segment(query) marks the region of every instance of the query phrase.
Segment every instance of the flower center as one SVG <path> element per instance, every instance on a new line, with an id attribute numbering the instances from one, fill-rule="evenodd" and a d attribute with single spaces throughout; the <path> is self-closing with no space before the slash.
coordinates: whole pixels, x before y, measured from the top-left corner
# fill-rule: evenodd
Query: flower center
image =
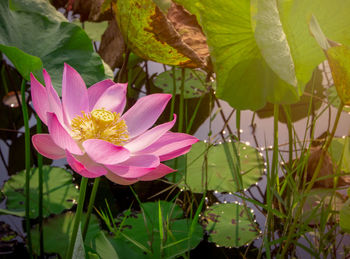
<path id="1" fill-rule="evenodd" d="M 90 113 L 86 113 L 82 111 L 82 116 L 79 115 L 74 118 L 71 123 L 71 127 L 73 134 L 73 138 L 81 143 L 88 139 L 99 139 L 104 140 L 119 146 L 123 145 L 129 138 L 127 127 L 124 120 L 120 119 L 120 114 L 103 109 L 95 109 Z"/>

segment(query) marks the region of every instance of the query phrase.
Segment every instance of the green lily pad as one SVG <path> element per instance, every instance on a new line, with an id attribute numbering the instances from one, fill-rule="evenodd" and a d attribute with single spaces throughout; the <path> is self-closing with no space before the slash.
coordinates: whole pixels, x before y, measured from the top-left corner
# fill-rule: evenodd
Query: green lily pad
<path id="1" fill-rule="evenodd" d="M 68 22 L 61 14 L 53 15 L 53 13 L 58 13 L 50 4 L 47 0 L 31 0 L 25 1 L 11 0 L 0 2 L 0 45 L 0 49 L 11 61 L 26 80 L 30 80 L 29 76 L 32 71 L 38 79 L 42 80 L 42 68 L 46 69 L 50 75 L 53 81 L 53 85 L 60 95 L 61 91 L 61 86 L 63 66 L 64 61 L 75 68 L 82 76 L 88 86 L 106 78 L 104 65 L 99 55 L 95 53 L 90 39 L 84 31 L 76 25 Z"/>
<path id="2" fill-rule="evenodd" d="M 192 146 L 191 150 L 187 156 L 187 174 L 179 184 L 179 188 L 189 189 L 193 192 L 197 193 L 201 193 L 205 190 L 204 185 L 207 181 L 207 190 L 210 190 L 222 192 L 234 192 L 238 191 L 238 186 L 234 176 L 233 176 L 229 167 L 223 145 L 228 145 L 234 162 L 234 164 L 237 160 L 234 154 L 231 143 L 221 144 L 209 148 L 207 157 L 208 165 L 208 177 L 206 182 L 203 173 L 204 152 L 207 148 L 205 142 L 198 142 Z M 235 146 L 239 155 L 243 189 L 246 189 L 259 181 L 263 173 L 264 165 L 264 160 L 256 149 L 243 143 L 234 143 Z"/>
<path id="3" fill-rule="evenodd" d="M 55 167 L 43 166 L 43 216 L 46 217 L 52 214 L 58 214 L 67 209 L 69 209 L 74 205 L 74 201 L 78 199 L 79 193 L 72 182 L 72 175 L 64 169 Z M 7 198 L 7 208 L 12 211 L 16 212 L 20 212 L 24 210 L 25 202 L 25 192 L 24 188 L 26 175 L 24 170 L 13 176 L 4 184 L 3 192 Z M 37 167 L 31 171 L 30 186 L 30 218 L 34 218 L 38 217 L 38 199 L 39 195 L 38 190 L 38 183 L 39 171 Z"/>
<path id="4" fill-rule="evenodd" d="M 193 71 L 190 69 L 185 69 L 184 90 L 184 99 L 191 98 L 197 98 L 204 94 L 208 92 L 208 91 L 204 85 L 206 80 L 206 74 L 201 71 Z M 165 93 L 173 93 L 174 86 L 173 79 L 173 70 L 168 70 L 158 75 L 154 81 L 154 85 L 159 88 Z M 175 69 L 176 94 L 180 95 L 181 93 L 180 87 L 182 80 L 182 73 L 181 69 Z"/>
<path id="5" fill-rule="evenodd" d="M 60 254 L 61 258 L 65 258 L 66 252 L 69 246 L 70 238 L 71 234 L 73 230 L 74 218 L 75 214 L 71 212 L 65 213 L 48 219 L 44 221 L 43 230 L 44 228 L 44 249 L 46 253 L 55 253 Z M 101 230 L 97 218 L 92 213 L 89 223 L 89 225 L 85 241 L 85 243 L 89 243 L 99 234 Z M 32 231 L 32 235 L 33 249 L 36 253 L 39 253 L 39 234 L 38 225 L 36 225 Z M 85 220 L 85 214 L 83 214 L 82 221 L 82 227 Z"/>
<path id="6" fill-rule="evenodd" d="M 253 215 L 248 207 L 248 214 L 242 205 L 236 204 L 228 204 L 217 204 L 210 207 L 204 212 L 204 217 L 207 222 L 206 225 L 206 229 L 210 235 L 209 238 L 210 241 L 215 243 L 220 246 L 231 247 L 239 247 L 245 245 L 258 237 L 258 233 L 256 224 L 252 222 Z"/>
<path id="7" fill-rule="evenodd" d="M 190 220 L 182 218 L 183 214 L 181 209 L 178 205 L 168 202 L 160 201 L 160 205 L 162 212 L 163 229 L 164 241 L 162 254 L 161 251 L 161 244 L 159 222 L 159 203 L 155 202 L 143 203 L 145 218 L 141 212 L 127 217 L 123 225 L 122 231 L 123 235 L 121 237 L 126 240 L 124 235 L 125 235 L 137 242 L 141 244 L 152 252 L 151 254 L 147 254 L 148 258 L 166 258 L 179 256 L 187 251 L 192 249 L 198 245 L 203 236 L 203 228 L 197 223 L 195 223 L 194 231 L 190 237 L 189 234 L 192 222 Z M 128 241 L 130 246 L 135 248 L 132 250 L 143 252 L 140 248 Z M 124 217 L 120 217 L 120 221 L 122 221 Z M 168 224 L 166 225 L 167 220 L 168 220 Z"/>

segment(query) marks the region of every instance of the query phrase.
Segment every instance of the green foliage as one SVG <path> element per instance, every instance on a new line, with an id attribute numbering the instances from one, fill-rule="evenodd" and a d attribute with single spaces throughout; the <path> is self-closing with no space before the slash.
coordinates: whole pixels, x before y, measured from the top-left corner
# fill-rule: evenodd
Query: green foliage
<path id="1" fill-rule="evenodd" d="M 72 259 L 78 259 L 85 258 L 85 253 L 84 242 L 82 236 L 81 228 L 81 224 L 80 222 L 79 226 L 75 242 L 74 249 L 72 257 Z"/>
<path id="2" fill-rule="evenodd" d="M 339 223 L 342 230 L 348 233 L 350 233 L 350 199 L 348 199 L 344 204 L 340 211 L 340 221 Z M 350 187 L 348 190 L 348 195 L 350 191 Z"/>
<path id="3" fill-rule="evenodd" d="M 316 188 L 311 190 L 308 194 L 303 208 L 303 212 L 302 219 L 304 223 L 311 224 L 320 224 L 324 219 L 326 223 L 332 215 L 336 215 L 338 221 L 340 216 L 337 214 L 344 205 L 344 197 L 340 193 L 336 192 L 332 189 L 322 188 Z"/>
<path id="4" fill-rule="evenodd" d="M 52 214 L 60 214 L 64 209 L 69 209 L 74 205 L 73 201 L 78 199 L 78 191 L 72 182 L 72 178 L 71 174 L 62 168 L 43 166 L 43 216 L 46 217 Z M 15 212 L 19 212 L 23 211 L 25 199 L 25 195 L 23 187 L 25 183 L 25 171 L 21 171 L 16 175 L 14 175 L 4 184 L 3 191 L 7 198 L 7 205 L 8 209 Z M 39 173 L 38 167 L 32 170 L 30 181 L 30 217 L 34 218 L 38 217 L 38 181 Z"/>
<path id="5" fill-rule="evenodd" d="M 220 246 L 231 247 L 239 247 L 247 244 L 255 239 L 258 235 L 257 228 L 256 224 L 252 222 L 253 215 L 252 214 L 248 207 L 248 215 L 245 208 L 237 204 L 226 204 L 217 204 L 210 207 L 205 211 L 204 216 L 205 220 L 207 221 L 206 225 L 206 229 L 210 235 L 209 240 L 215 243 Z"/>
<path id="6" fill-rule="evenodd" d="M 332 160 L 335 165 L 340 166 L 340 170 L 344 172 L 345 173 L 350 173 L 350 148 L 349 137 L 344 137 L 346 138 L 334 138 L 332 141 L 328 151 L 332 159 Z"/>
<path id="7" fill-rule="evenodd" d="M 207 182 L 207 190 L 215 190 L 221 192 L 235 192 L 239 190 L 238 186 L 238 182 L 235 176 L 231 173 L 223 145 L 229 145 L 230 153 L 235 155 L 231 143 L 213 146 L 209 148 L 207 156 L 208 165 L 207 180 L 203 168 L 204 157 L 203 154 L 207 148 L 206 144 L 202 142 L 198 142 L 192 146 L 191 150 L 187 156 L 187 173 L 186 175 L 179 184 L 180 188 L 190 189 L 192 192 L 199 193 L 204 192 L 205 188 L 205 182 Z M 258 151 L 254 148 L 243 143 L 238 143 L 234 143 L 237 150 L 239 158 L 243 189 L 249 188 L 253 184 L 259 181 L 263 173 L 264 162 Z M 237 157 L 233 155 L 232 160 L 237 163 Z"/>
<path id="8" fill-rule="evenodd" d="M 147 254 L 147 258 L 167 258 L 179 256 L 196 247 L 202 238 L 203 234 L 202 227 L 195 221 L 193 233 L 189 237 L 189 232 L 192 223 L 190 220 L 181 218 L 183 214 L 180 207 L 170 202 L 161 201 L 159 202 L 154 202 L 142 203 L 143 211 L 144 212 L 129 216 L 125 219 L 119 217 L 119 222 L 122 222 L 122 229 L 119 236 L 116 240 L 121 238 L 128 242 L 128 246 L 142 254 L 142 248 L 143 248 L 152 253 Z M 159 205 L 161 210 L 161 215 L 159 212 Z M 162 224 L 160 229 L 159 220 Z M 163 227 L 162 235 L 160 232 Z"/>
<path id="9" fill-rule="evenodd" d="M 85 21 L 83 26 L 85 31 L 89 37 L 91 39 L 95 41 L 101 41 L 101 38 L 108 26 L 108 22 L 107 21 L 99 22 L 89 22 Z M 72 22 L 80 27 L 82 27 L 82 25 L 80 21 L 78 20 L 74 20 L 76 21 Z"/>
<path id="10" fill-rule="evenodd" d="M 94 248 L 101 259 L 108 259 L 110 258 L 119 259 L 119 257 L 116 251 L 110 242 L 106 237 L 104 233 L 101 231 L 96 237 L 93 242 L 94 242 Z"/>
<path id="11" fill-rule="evenodd" d="M 193 98 L 197 98 L 206 93 L 207 93 L 207 89 L 205 88 L 206 76 L 204 72 L 200 71 L 194 71 L 190 69 L 185 69 L 184 90 L 184 99 Z M 182 80 L 181 69 L 175 69 L 175 75 L 173 75 L 173 71 L 171 70 L 166 71 L 158 75 L 154 81 L 155 86 L 163 90 L 161 92 L 173 94 L 174 86 L 173 77 L 175 77 L 176 90 L 176 94 L 179 95 L 182 93 L 180 88 Z"/>
<path id="12" fill-rule="evenodd" d="M 263 1 L 227 1 L 223 0 L 217 1 L 204 0 L 195 2 L 178 0 L 185 8 L 197 10 L 191 12 L 196 14 L 199 22 L 207 36 L 207 41 L 211 51 L 211 55 L 217 79 L 217 96 L 227 101 L 235 108 L 256 110 L 263 107 L 267 101 L 273 103 L 293 103 L 297 101 L 316 66 L 323 60 L 324 56 L 309 32 L 307 22 L 313 12 L 318 19 L 328 36 L 339 41 L 350 42 L 348 37 L 350 24 L 348 17 L 349 4 L 339 0 L 334 2 L 329 0 L 315 1 L 310 0 L 306 1 L 295 0 L 291 1 L 277 1 L 273 0 Z M 332 20 L 329 19 L 331 13 L 334 14 Z"/>
<path id="13" fill-rule="evenodd" d="M 327 89 L 327 94 L 328 102 L 334 107 L 338 109 L 341 103 L 341 101 L 337 93 L 336 87 L 335 86 L 331 86 L 331 87 Z M 343 109 L 344 111 L 349 113 L 350 112 L 350 108 L 349 106 L 345 106 Z"/>
<path id="14" fill-rule="evenodd" d="M 46 253 L 55 253 L 60 254 L 61 258 L 65 258 L 66 251 L 69 245 L 70 237 L 73 229 L 74 213 L 68 212 L 45 220 L 43 225 L 45 241 L 44 242 L 44 249 Z M 87 235 L 85 240 L 86 244 L 90 242 L 101 232 L 97 218 L 92 214 L 89 224 Z M 39 250 L 39 230 L 37 224 L 32 231 L 33 249 L 37 254 Z M 83 215 L 82 220 L 82 226 L 85 221 L 85 215 Z"/>
<path id="15" fill-rule="evenodd" d="M 104 66 L 100 57 L 94 52 L 91 41 L 84 31 L 76 25 L 70 23 L 50 5 L 48 1 L 42 0 L 36 0 L 24 1 L 12 0 L 9 5 L 8 1 L 1 1 L 0 6 L 0 40 L 0 49 L 11 61 L 26 80 L 29 80 L 29 75 L 32 71 L 38 78 L 42 79 L 41 69 L 45 68 L 51 76 L 55 89 L 61 94 L 61 86 L 63 63 L 65 62 L 74 67 L 83 77 L 87 85 L 91 85 L 96 82 L 106 78 Z"/>

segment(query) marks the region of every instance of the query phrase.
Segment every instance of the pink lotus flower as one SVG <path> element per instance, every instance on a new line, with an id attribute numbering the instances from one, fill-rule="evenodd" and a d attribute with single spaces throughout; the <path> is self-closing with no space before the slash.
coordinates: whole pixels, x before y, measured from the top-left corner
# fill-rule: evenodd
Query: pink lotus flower
<path id="1" fill-rule="evenodd" d="M 195 137 L 181 133 L 174 133 L 169 131 L 174 125 L 176 118 L 172 121 L 150 128 L 156 121 L 172 96 L 168 94 L 153 94 L 140 98 L 127 112 L 123 113 L 126 102 L 126 94 L 127 84 L 117 84 L 110 80 L 106 80 L 96 83 L 88 89 L 80 75 L 70 65 L 65 64 L 63 73 L 62 88 L 62 102 L 53 87 L 48 73 L 44 70 L 43 74 L 46 87 L 39 83 L 35 77 L 31 74 L 31 90 L 33 106 L 41 120 L 48 126 L 49 134 L 37 134 L 32 137 L 33 145 L 40 154 L 52 159 L 60 159 L 66 157 L 69 164 L 75 171 L 85 177 L 92 178 L 104 175 L 110 180 L 119 184 L 127 185 L 140 181 L 148 181 L 156 179 L 174 171 L 174 170 L 160 162 L 177 157 L 188 152 L 193 144 L 198 141 Z"/>

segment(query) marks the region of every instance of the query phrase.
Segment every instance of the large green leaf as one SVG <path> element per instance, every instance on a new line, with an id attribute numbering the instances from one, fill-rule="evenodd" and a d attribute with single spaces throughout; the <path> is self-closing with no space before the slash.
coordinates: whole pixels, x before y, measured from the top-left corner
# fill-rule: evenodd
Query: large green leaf
<path id="1" fill-rule="evenodd" d="M 236 1 L 233 0 L 229 1 L 224 0 L 216 1 L 205 0 L 196 4 L 200 17 L 199 21 L 208 38 L 207 41 L 211 50 L 211 54 L 217 81 L 217 96 L 229 102 L 230 105 L 238 109 L 251 109 L 256 110 L 263 107 L 267 101 L 274 103 L 278 102 L 287 102 L 291 103 L 298 100 L 298 94 L 294 86 L 288 84 L 277 76 L 267 64 L 261 53 L 256 41 L 251 21 L 251 9 L 250 0 Z M 278 52 L 280 49 L 274 49 L 270 51 Z"/>
<path id="2" fill-rule="evenodd" d="M 45 218 L 51 214 L 58 214 L 66 209 L 70 209 L 74 204 L 74 200 L 77 200 L 79 193 L 72 182 L 72 175 L 68 172 L 61 168 L 45 166 L 43 168 L 43 214 Z M 23 211 L 25 200 L 25 193 L 24 189 L 26 176 L 24 171 L 22 171 L 17 174 L 12 176 L 4 185 L 3 192 L 7 197 L 7 206 L 9 210 L 19 212 Z M 30 181 L 30 217 L 34 218 L 38 217 L 38 199 L 39 195 L 38 190 L 38 182 L 39 172 L 38 168 L 32 170 Z"/>
<path id="3" fill-rule="evenodd" d="M 339 0 L 321 0 L 317 1 L 309 0 L 295 0 L 291 1 L 283 0 L 279 0 L 278 4 L 280 12 L 280 16 L 284 31 L 287 37 L 295 65 L 295 71 L 299 84 L 305 85 L 310 78 L 315 67 L 322 62 L 325 58 L 321 48 L 319 48 L 315 39 L 311 36 L 308 25 L 308 21 L 312 18 L 312 14 L 316 17 L 325 35 L 329 38 L 338 42 L 349 44 L 350 40 L 348 36 L 350 33 L 350 21 L 348 13 L 350 6 L 350 2 Z"/>
<path id="4" fill-rule="evenodd" d="M 10 0 L 10 6 L 8 1 L 4 0 L 0 2 L 0 46 L 1 50 L 11 61 L 26 80 L 29 80 L 29 73 L 33 72 L 38 78 L 42 78 L 41 69 L 44 68 L 48 71 L 53 81 L 53 85 L 60 95 L 61 91 L 61 82 L 64 61 L 74 67 L 83 77 L 87 85 L 91 85 L 96 82 L 106 78 L 104 66 L 100 57 L 94 51 L 91 41 L 85 32 L 79 27 L 64 20 L 63 16 L 57 13 L 47 0 L 30 0 L 26 1 Z M 40 66 L 40 59 L 43 66 Z M 26 64 L 30 64 L 29 68 Z"/>
<path id="5" fill-rule="evenodd" d="M 325 58 L 321 50 L 317 48 L 317 44 L 310 34 L 308 28 L 308 21 L 313 13 L 317 16 L 323 28 L 332 35 L 332 39 L 342 42 L 350 41 L 349 35 L 350 31 L 350 21 L 348 17 L 349 3 L 338 0 L 334 2 L 330 0 L 315 1 L 309 0 L 268 0 L 264 1 L 248 0 L 212 1 L 208 0 L 198 1 L 176 0 L 198 16 L 198 20 L 207 36 L 218 84 L 217 96 L 229 102 L 235 108 L 256 110 L 263 107 L 267 101 L 273 103 L 293 103 L 297 101 L 307 83 L 310 79 L 314 68 Z"/>
<path id="6" fill-rule="evenodd" d="M 231 247 L 239 247 L 245 245 L 250 242 L 257 238 L 258 234 L 257 227 L 253 220 L 253 215 L 249 208 L 245 209 L 243 206 L 236 204 L 217 204 L 210 207 L 205 211 L 204 216 L 207 222 L 206 225 L 206 229 L 210 235 L 209 240 L 215 243 L 220 246 Z"/>
<path id="7" fill-rule="evenodd" d="M 65 213 L 48 219 L 44 221 L 43 230 L 44 228 L 44 249 L 46 253 L 55 253 L 60 254 L 61 258 L 65 258 L 66 251 L 69 245 L 71 233 L 72 233 L 73 229 L 74 218 L 75 214 L 71 212 Z M 85 240 L 85 243 L 89 243 L 99 234 L 101 230 L 96 216 L 92 215 Z M 37 224 L 32 231 L 33 250 L 37 253 L 39 252 L 39 229 Z M 85 221 L 85 213 L 82 218 L 82 226 Z"/>
<path id="8" fill-rule="evenodd" d="M 204 153 L 206 149 L 206 144 L 202 142 L 197 142 L 192 148 L 187 157 L 187 175 L 180 181 L 179 186 L 181 188 L 189 189 L 193 192 L 200 193 L 205 190 L 205 183 L 207 183 L 207 189 L 210 190 L 222 192 L 234 192 L 238 191 L 238 183 L 231 171 L 228 163 L 223 145 L 228 145 L 235 165 L 238 161 L 230 142 L 229 143 L 213 146 L 208 150 L 207 159 L 208 164 L 207 179 L 203 173 Z M 243 143 L 234 143 L 239 157 L 240 165 L 240 171 L 242 179 L 242 185 L 243 189 L 247 188 L 259 181 L 263 173 L 264 162 L 258 151 L 254 148 Z"/>
<path id="9" fill-rule="evenodd" d="M 179 256 L 192 249 L 197 246 L 203 236 L 203 228 L 197 223 L 195 223 L 194 231 L 190 237 L 189 233 L 191 226 L 191 221 L 187 219 L 182 219 L 182 210 L 175 204 L 169 202 L 161 201 L 159 206 L 158 202 L 143 203 L 144 213 L 145 217 L 140 213 L 127 217 L 123 225 L 122 233 L 128 237 L 152 251 L 152 254 L 147 254 L 148 258 L 166 258 Z M 160 205 L 163 226 L 164 241 L 163 246 L 163 254 L 160 253 L 161 245 L 159 222 L 159 208 Z M 129 240 L 130 246 L 142 253 L 142 250 Z M 168 220 L 168 224 L 164 223 Z M 123 220 L 124 216 L 120 218 Z"/>

